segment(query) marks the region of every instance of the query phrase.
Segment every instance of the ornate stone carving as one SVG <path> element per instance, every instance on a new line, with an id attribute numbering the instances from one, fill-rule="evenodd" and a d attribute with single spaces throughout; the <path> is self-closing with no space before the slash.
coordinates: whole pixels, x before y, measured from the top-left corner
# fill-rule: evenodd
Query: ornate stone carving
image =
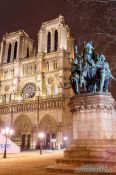
<path id="1" fill-rule="evenodd" d="M 9 91 L 10 87 L 11 86 L 7 85 L 5 87 L 5 91 Z"/>
<path id="2" fill-rule="evenodd" d="M 36 85 L 34 83 L 30 82 L 31 83 L 28 83 L 24 86 L 22 90 L 22 94 L 23 98 L 33 98 L 35 96 L 36 90 Z"/>
<path id="3" fill-rule="evenodd" d="M 71 109 L 71 112 L 75 113 L 73 112 L 79 112 L 84 111 L 85 112 L 89 110 L 102 111 L 111 112 L 112 110 L 112 106 L 106 105 L 96 105 L 90 104 L 92 105 L 81 105 Z"/>
<path id="4" fill-rule="evenodd" d="M 48 84 L 53 84 L 54 80 L 53 78 L 49 78 L 48 80 Z"/>
<path id="5" fill-rule="evenodd" d="M 24 112 L 33 111 L 37 110 L 38 106 L 38 101 L 36 100 L 32 100 L 34 101 L 26 101 L 26 104 L 25 101 L 23 101 L 20 103 L 15 102 L 12 104 L 13 112 L 15 113 Z M 59 109 L 63 109 L 64 107 L 64 102 L 62 98 L 54 99 L 50 98 L 52 99 L 48 99 L 40 100 L 39 106 L 39 110 L 48 110 Z M 7 103 L 7 105 L 0 105 L 0 115 L 8 114 L 11 113 L 11 109 L 10 111 L 11 105 L 10 107 Z"/>

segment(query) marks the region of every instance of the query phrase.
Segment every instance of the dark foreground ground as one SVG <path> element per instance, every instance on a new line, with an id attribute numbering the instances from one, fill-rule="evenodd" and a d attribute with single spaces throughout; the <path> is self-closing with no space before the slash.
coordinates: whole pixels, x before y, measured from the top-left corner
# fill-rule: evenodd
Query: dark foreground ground
<path id="1" fill-rule="evenodd" d="M 0 155 L 0 175 L 53 175 L 57 173 L 55 173 L 47 172 L 45 168 L 46 167 L 49 165 L 51 165 L 56 162 L 55 161 L 56 158 L 59 158 L 63 156 L 63 152 L 61 151 L 53 151 L 55 152 L 49 151 L 43 151 L 43 154 L 41 155 L 40 156 L 39 151 L 34 151 L 36 152 L 22 152 L 19 154 L 7 154 L 7 158 L 3 159 L 2 157 L 4 156 L 1 154 Z"/>
<path id="2" fill-rule="evenodd" d="M 43 151 L 43 153 L 44 154 L 40 155 L 39 151 L 34 151 L 36 152 L 22 152 L 19 154 L 7 154 L 7 158 L 3 159 L 2 157 L 4 156 L 1 154 L 0 155 L 0 175 L 60 175 L 75 175 L 78 173 L 63 173 L 49 172 L 44 168 L 55 163 L 55 159 L 63 157 L 63 151 Z M 98 174 L 100 175 L 100 173 Z M 85 175 L 84 173 L 83 175 Z M 87 175 L 89 175 L 88 173 Z"/>

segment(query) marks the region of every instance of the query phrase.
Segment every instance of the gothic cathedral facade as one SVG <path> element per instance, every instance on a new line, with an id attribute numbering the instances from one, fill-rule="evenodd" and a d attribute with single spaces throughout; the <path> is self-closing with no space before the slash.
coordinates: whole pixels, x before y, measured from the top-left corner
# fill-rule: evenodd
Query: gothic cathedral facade
<path id="1" fill-rule="evenodd" d="M 38 34 L 38 49 L 35 49 L 33 45 L 33 40 L 22 30 L 17 31 L 12 33 L 6 33 L 3 37 L 1 44 L 0 51 L 0 129 L 6 126 L 11 126 L 14 130 L 14 134 L 12 139 L 16 144 L 20 145 L 22 149 L 33 149 L 37 148 L 38 138 L 38 132 L 45 132 L 44 144 L 45 148 L 49 148 L 53 145 L 52 140 L 56 139 L 55 146 L 59 148 L 64 144 L 63 137 L 66 136 L 68 137 L 68 142 L 70 142 L 72 137 L 72 119 L 69 107 L 68 105 L 71 94 L 71 89 L 65 85 L 68 84 L 70 75 L 70 61 L 74 55 L 73 51 L 74 49 L 74 40 L 70 33 L 70 29 L 65 23 L 64 17 L 60 15 L 59 17 L 53 20 L 46 22 L 42 23 L 41 27 Z"/>

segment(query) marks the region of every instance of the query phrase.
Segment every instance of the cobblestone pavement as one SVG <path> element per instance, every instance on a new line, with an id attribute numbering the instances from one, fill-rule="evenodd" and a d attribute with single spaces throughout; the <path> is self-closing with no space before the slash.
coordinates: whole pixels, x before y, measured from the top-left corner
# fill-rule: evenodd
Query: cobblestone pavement
<path id="1" fill-rule="evenodd" d="M 87 174 L 69 173 L 49 172 L 45 169 L 47 166 L 52 165 L 54 164 L 56 159 L 58 158 L 62 158 L 63 156 L 63 151 L 58 151 L 54 150 L 56 151 L 43 151 L 43 153 L 41 156 L 39 151 L 22 152 L 18 154 L 7 154 L 7 158 L 4 158 L 3 160 L 3 154 L 0 154 L 0 175 L 60 175 L 78 175 L 91 175 L 93 174 Z M 93 175 L 104 175 L 105 174 L 98 173 L 96 174 Z M 111 172 L 111 175 L 114 175 L 116 173 L 112 174 Z"/>
<path id="2" fill-rule="evenodd" d="M 47 172 L 45 168 L 46 167 L 55 163 L 55 159 L 57 158 L 61 158 L 63 155 L 63 151 L 43 151 L 43 153 L 44 154 L 40 155 L 39 151 L 35 151 L 31 152 L 22 152 L 19 154 L 7 154 L 7 158 L 3 159 L 2 157 L 4 156 L 1 154 L 0 155 L 0 175 L 54 175 L 59 173 L 55 173 Z"/>

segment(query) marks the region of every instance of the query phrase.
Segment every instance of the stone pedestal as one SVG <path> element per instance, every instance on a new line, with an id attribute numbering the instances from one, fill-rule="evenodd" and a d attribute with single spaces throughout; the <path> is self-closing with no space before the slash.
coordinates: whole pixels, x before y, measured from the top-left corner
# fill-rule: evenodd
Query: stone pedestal
<path id="1" fill-rule="evenodd" d="M 99 93 L 89 93 L 76 96 L 73 96 L 70 101 L 70 105 L 73 118 L 73 141 L 69 148 L 70 149 L 65 150 L 64 153 L 64 157 L 65 158 L 56 160 L 56 165 L 51 167 L 51 169 L 55 171 L 62 170 L 65 172 L 75 171 L 78 173 L 83 173 L 84 170 L 85 172 L 90 174 L 91 168 L 93 172 L 112 172 L 116 172 L 116 129 L 115 102 L 110 93 L 101 93 L 97 92 Z"/>

